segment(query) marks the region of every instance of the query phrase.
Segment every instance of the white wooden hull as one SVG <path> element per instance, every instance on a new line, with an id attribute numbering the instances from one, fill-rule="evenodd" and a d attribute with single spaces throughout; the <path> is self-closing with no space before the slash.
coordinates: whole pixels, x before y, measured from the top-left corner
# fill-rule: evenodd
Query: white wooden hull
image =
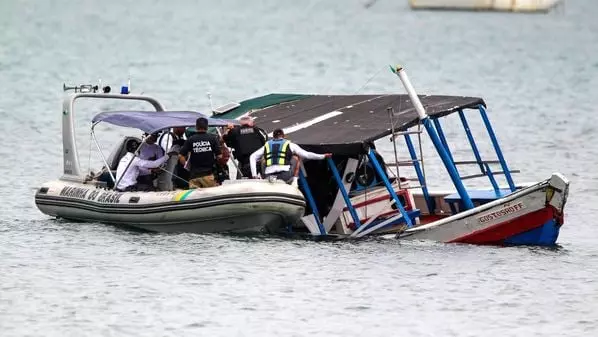
<path id="1" fill-rule="evenodd" d="M 52 216 L 79 221 L 126 225 L 152 231 L 169 232 L 191 232 L 195 233 L 222 232 L 275 231 L 297 221 L 304 214 L 305 204 L 303 196 L 297 188 L 281 182 L 270 182 L 266 180 L 236 181 L 212 188 L 163 192 L 115 192 L 80 183 L 58 180 L 43 184 L 36 194 L 35 201 L 38 208 L 42 213 Z"/>
<path id="2" fill-rule="evenodd" d="M 515 237 L 536 230 L 541 230 L 543 226 L 550 225 L 555 226 L 558 236 L 558 229 L 562 224 L 562 218 L 568 194 L 569 181 L 560 174 L 553 174 L 550 179 L 517 191 L 497 200 L 431 223 L 409 229 L 400 235 L 401 239 L 412 240 L 429 240 L 445 242 L 456 242 L 482 244 L 508 243 L 510 239 L 519 240 Z M 556 237 L 552 240 L 549 233 L 538 233 L 539 236 L 545 235 L 538 244 L 554 244 Z"/>

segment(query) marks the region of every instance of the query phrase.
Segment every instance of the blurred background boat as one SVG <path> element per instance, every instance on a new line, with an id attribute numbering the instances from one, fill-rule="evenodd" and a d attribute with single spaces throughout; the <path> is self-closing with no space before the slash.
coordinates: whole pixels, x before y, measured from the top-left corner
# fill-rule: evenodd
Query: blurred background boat
<path id="1" fill-rule="evenodd" d="M 431 9 L 454 10 L 478 10 L 499 11 L 522 12 L 547 12 L 562 2 L 562 0 L 408 0 L 412 9 Z"/>

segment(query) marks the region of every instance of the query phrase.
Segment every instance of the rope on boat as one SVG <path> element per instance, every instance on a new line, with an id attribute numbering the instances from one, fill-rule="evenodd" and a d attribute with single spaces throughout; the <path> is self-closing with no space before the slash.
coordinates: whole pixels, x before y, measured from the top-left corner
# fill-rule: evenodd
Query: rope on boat
<path id="1" fill-rule="evenodd" d="M 188 183 L 190 182 L 185 179 L 177 175 L 170 171 L 169 171 L 162 167 L 159 167 L 161 170 L 165 172 L 170 174 L 176 178 L 177 178 L 183 181 L 188 184 L 190 184 Z"/>
<path id="2" fill-rule="evenodd" d="M 355 91 L 354 95 L 359 93 L 362 90 L 377 76 L 384 70 L 386 69 L 386 66 L 383 66 L 362 85 L 357 91 Z"/>

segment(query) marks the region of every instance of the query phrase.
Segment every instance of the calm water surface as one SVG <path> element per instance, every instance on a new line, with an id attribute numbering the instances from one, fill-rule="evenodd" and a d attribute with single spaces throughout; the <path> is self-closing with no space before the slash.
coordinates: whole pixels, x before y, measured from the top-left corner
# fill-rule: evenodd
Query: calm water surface
<path id="1" fill-rule="evenodd" d="M 149 1 L 140 2 L 3 0 L 0 5 L 0 128 L 5 144 L 0 149 L 0 211 L 0 336 L 186 336 L 190 335 L 223 336 L 594 336 L 598 335 L 598 242 L 595 217 L 598 212 L 597 129 L 598 2 L 573 0 L 548 15 L 409 11 L 406 1 L 379 0 L 366 9 L 366 1 Z M 504 248 L 372 240 L 357 243 L 292 240 L 264 237 L 140 233 L 98 224 L 81 224 L 48 219 L 34 207 L 34 187 L 61 174 L 60 104 L 62 84 L 95 83 L 99 78 L 117 88 L 131 75 L 133 91 L 154 95 L 171 109 L 208 109 L 207 91 L 212 93 L 215 105 L 272 92 L 350 93 L 403 93 L 399 81 L 384 68 L 396 62 L 405 65 L 417 92 L 482 96 L 488 102 L 492 120 L 510 166 L 522 170 L 516 181 L 538 181 L 559 170 L 571 180 L 570 199 L 558 249 Z M 80 104 L 78 143 L 83 170 L 89 168 L 89 122 L 92 114 L 110 105 Z M 445 130 L 456 154 L 467 155 L 457 122 L 446 121 Z M 128 130 L 105 127 L 101 132 L 108 152 L 114 139 Z M 485 131 L 473 124 L 478 136 Z M 390 144 L 380 146 L 389 154 Z"/>

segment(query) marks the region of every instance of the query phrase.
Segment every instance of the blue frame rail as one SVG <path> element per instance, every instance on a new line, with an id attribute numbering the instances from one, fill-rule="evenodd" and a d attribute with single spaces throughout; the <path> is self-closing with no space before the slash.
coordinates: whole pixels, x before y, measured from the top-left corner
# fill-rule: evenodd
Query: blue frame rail
<path id="1" fill-rule="evenodd" d="M 410 154 L 411 160 L 412 158 L 414 168 L 418 177 L 419 182 L 427 205 L 429 214 L 434 214 L 435 206 L 435 202 L 430 196 L 428 191 L 427 186 L 423 172 L 418 161 L 418 158 L 413 143 L 409 134 L 405 134 L 404 136 L 407 147 Z"/>
<path id="2" fill-rule="evenodd" d="M 479 166 L 481 172 L 484 173 L 484 164 L 482 160 L 474 138 L 472 134 L 463 110 L 459 110 L 458 113 L 467 137 L 473 152 L 476 160 Z"/>
<path id="3" fill-rule="evenodd" d="M 345 188 L 339 173 L 334 162 L 331 158 L 327 158 L 327 162 L 332 172 L 336 182 L 343 197 L 346 205 L 354 221 L 357 230 L 361 225 L 359 218 L 356 211 L 351 202 L 348 194 Z"/>
<path id="4" fill-rule="evenodd" d="M 320 218 L 319 212 L 317 208 L 316 204 L 306 179 L 303 173 L 301 167 L 299 170 L 299 180 L 305 192 L 305 196 L 310 206 L 321 235 L 326 235 L 326 232 Z"/>
<path id="5" fill-rule="evenodd" d="M 465 188 L 456 168 L 455 165 L 450 156 L 447 152 L 439 137 L 436 133 L 434 126 L 429 117 L 423 118 L 422 122 L 443 163 L 448 172 L 455 187 L 462 201 L 463 205 L 466 209 L 471 209 L 475 207 L 468 193 Z"/>
<path id="6" fill-rule="evenodd" d="M 510 189 L 513 193 L 516 189 L 516 188 L 509 170 L 503 155 L 492 127 L 489 120 L 484 106 L 480 104 L 478 108 L 482 118 L 490 137 L 496 153 L 501 166 Z"/>
<path id="7" fill-rule="evenodd" d="M 373 165 L 375 170 L 382 179 L 389 193 L 392 197 L 403 218 L 404 218 L 408 228 L 412 228 L 413 224 L 411 220 L 399 199 L 392 186 L 386 174 L 379 163 L 374 152 L 370 149 L 368 153 L 368 156 Z"/>
<path id="8" fill-rule="evenodd" d="M 455 161 L 454 160 L 447 141 L 442 128 L 439 120 L 438 119 L 434 119 L 432 120 L 436 129 L 441 142 L 445 148 L 448 155 L 448 156 L 453 163 Z"/>
<path id="9" fill-rule="evenodd" d="M 499 187 L 489 166 L 487 163 L 484 163 L 486 171 L 486 173 L 489 179 L 497 197 L 501 197 L 501 195 Z"/>

